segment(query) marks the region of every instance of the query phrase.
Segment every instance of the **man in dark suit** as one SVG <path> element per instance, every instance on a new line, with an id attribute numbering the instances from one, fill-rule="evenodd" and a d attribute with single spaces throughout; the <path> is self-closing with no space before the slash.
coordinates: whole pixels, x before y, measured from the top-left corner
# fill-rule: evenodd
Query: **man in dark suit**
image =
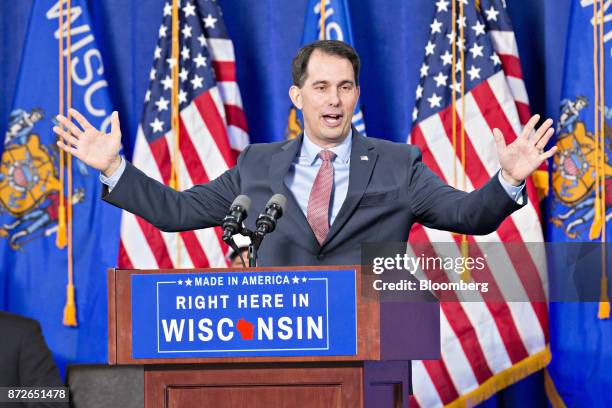
<path id="1" fill-rule="evenodd" d="M 235 197 L 242 193 L 251 197 L 253 209 L 262 209 L 272 194 L 281 193 L 287 197 L 286 216 L 279 223 L 276 231 L 265 240 L 260 249 L 260 265 L 356 264 L 360 262 L 360 246 L 362 242 L 405 241 L 413 223 L 418 222 L 430 227 L 470 234 L 484 234 L 494 231 L 505 217 L 527 203 L 524 181 L 542 162 L 553 155 L 556 147 L 544 153 L 543 149 L 553 132 L 550 118 L 530 137 L 540 116 L 533 116 L 516 142 L 506 146 L 500 130 L 494 130 L 502 170 L 484 186 L 468 194 L 446 185 L 422 163 L 420 152 L 417 147 L 361 136 L 350 124 L 359 93 L 359 58 L 351 47 L 339 41 L 317 41 L 299 50 L 292 64 L 293 85 L 288 92 L 295 106 L 303 112 L 305 133 L 291 141 L 252 145 L 242 151 L 236 166 L 208 184 L 198 185 L 184 192 L 178 192 L 150 178 L 119 156 L 121 135 L 117 113 L 113 113 L 111 134 L 106 135 L 96 130 L 76 111 L 71 112 L 82 128 L 58 115 L 65 129 L 55 127 L 54 131 L 65 140 L 57 145 L 102 172 L 101 180 L 107 186 L 103 197 L 107 202 L 137 214 L 164 231 L 191 230 L 219 225 Z M 255 222 L 252 216 L 245 224 L 252 228 Z"/>
<path id="2" fill-rule="evenodd" d="M 55 387 L 64 386 L 50 352 L 42 335 L 39 324 L 35 320 L 0 311 L 0 387 Z M 31 403 L 27 406 L 52 406 L 63 407 L 69 405 L 56 403 L 48 405 L 41 403 Z M 22 406 L 16 403 L 12 405 L 0 404 L 1 407 Z"/>

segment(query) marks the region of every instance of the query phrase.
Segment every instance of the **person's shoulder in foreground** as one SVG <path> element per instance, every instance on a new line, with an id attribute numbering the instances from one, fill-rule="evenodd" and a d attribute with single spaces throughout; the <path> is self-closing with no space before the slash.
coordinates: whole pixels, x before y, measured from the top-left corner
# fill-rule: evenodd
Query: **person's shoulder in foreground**
<path id="1" fill-rule="evenodd" d="M 10 313 L 0 311 L 0 352 L 0 386 L 60 386 L 64 385 L 42 334 L 39 323 L 35 320 Z"/>

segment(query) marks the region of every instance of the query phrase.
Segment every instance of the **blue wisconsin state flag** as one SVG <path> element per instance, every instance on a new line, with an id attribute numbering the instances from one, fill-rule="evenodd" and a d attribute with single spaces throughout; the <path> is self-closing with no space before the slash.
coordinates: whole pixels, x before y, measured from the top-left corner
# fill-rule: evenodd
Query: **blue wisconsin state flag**
<path id="1" fill-rule="evenodd" d="M 60 197 L 59 155 L 52 129 L 54 118 L 59 112 L 59 5 L 57 0 L 39 0 L 33 3 L 17 87 L 0 161 L 0 308 L 40 320 L 45 338 L 61 370 L 70 362 L 105 362 L 107 358 L 107 311 L 106 268 L 116 265 L 119 234 L 120 211 L 100 201 L 101 188 L 97 173 L 73 158 L 73 183 L 72 187 L 74 275 L 78 327 L 70 328 L 63 325 L 63 309 L 65 304 L 68 266 L 66 249 L 59 249 L 56 244 Z M 72 106 L 84 114 L 91 123 L 101 129 L 109 129 L 111 109 L 101 56 L 96 45 L 85 2 L 73 0 L 70 13 L 64 8 L 64 38 L 68 16 L 71 22 Z M 68 67 L 65 52 L 64 67 Z"/>
<path id="2" fill-rule="evenodd" d="M 612 152 L 612 41 L 603 42 L 603 55 L 605 60 L 604 89 L 608 102 L 600 110 L 604 116 L 604 125 L 598 134 L 604 134 L 604 162 L 600 169 L 596 171 L 597 149 L 597 140 L 595 132 L 595 114 L 596 98 L 594 78 L 593 0 L 573 1 L 567 40 L 564 79 L 556 141 L 559 151 L 555 156 L 552 168 L 552 186 L 549 199 L 548 240 L 555 242 L 570 242 L 602 242 L 601 225 L 606 222 L 606 240 L 608 244 L 612 238 L 612 168 L 610 164 Z M 559 399 L 552 398 L 553 403 L 560 404 L 559 398 L 569 407 L 606 407 L 612 404 L 612 321 L 598 318 L 598 302 L 573 303 L 551 303 L 550 312 L 550 331 L 553 360 L 549 368 L 549 373 L 558 392 Z M 576 272 L 569 267 L 557 267 L 551 271 L 551 282 L 560 281 Z M 597 218 L 595 209 L 598 198 L 606 205 L 605 216 Z M 612 247 L 607 244 L 607 275 L 610 282 L 612 268 L 611 255 Z M 601 189 L 598 197 L 597 175 L 603 176 L 598 186 L 605 185 L 605 193 Z M 611 34 L 609 24 L 605 24 L 604 39 Z M 610 15 L 610 2 L 605 2 L 608 9 L 604 14 Z"/>
<path id="3" fill-rule="evenodd" d="M 350 22 L 349 8 L 346 0 L 309 0 L 306 12 L 302 42 L 302 46 L 306 45 L 315 41 L 324 39 L 331 40 L 339 40 L 345 42 L 354 47 Z M 293 106 L 290 110 L 287 133 L 288 138 L 294 137 L 302 131 L 302 126 L 300 122 L 295 108 Z M 361 107 L 357 105 L 352 119 L 352 123 L 359 132 L 365 135 L 366 129 Z M 320 29 L 322 20 L 324 21 L 324 30 Z"/>

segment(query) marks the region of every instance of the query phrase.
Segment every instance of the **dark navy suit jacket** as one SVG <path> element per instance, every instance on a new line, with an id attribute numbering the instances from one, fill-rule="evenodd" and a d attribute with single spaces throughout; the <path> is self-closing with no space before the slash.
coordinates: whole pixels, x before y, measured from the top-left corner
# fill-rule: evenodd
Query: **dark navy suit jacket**
<path id="1" fill-rule="evenodd" d="M 108 202 L 140 216 L 163 231 L 183 231 L 220 225 L 236 195 L 247 194 L 252 200 L 251 213 L 246 222 L 247 227 L 253 228 L 256 217 L 273 194 L 282 192 L 288 199 L 285 214 L 278 222 L 277 230 L 265 238 L 259 252 L 259 266 L 346 265 L 360 263 L 360 244 L 364 242 L 407 241 L 411 226 L 416 222 L 435 228 L 470 234 L 486 234 L 494 231 L 506 217 L 521 206 L 509 197 L 501 185 L 496 174 L 485 186 L 470 193 L 459 191 L 445 184 L 422 162 L 420 150 L 414 146 L 365 137 L 353 130 L 348 193 L 323 245 L 319 245 L 303 213 L 283 179 L 301 146 L 301 137 L 289 141 L 250 145 L 239 156 L 237 165 L 209 183 L 195 186 L 183 192 L 178 192 L 148 177 L 129 163 L 114 189 L 110 192 L 104 187 L 103 198 Z"/>

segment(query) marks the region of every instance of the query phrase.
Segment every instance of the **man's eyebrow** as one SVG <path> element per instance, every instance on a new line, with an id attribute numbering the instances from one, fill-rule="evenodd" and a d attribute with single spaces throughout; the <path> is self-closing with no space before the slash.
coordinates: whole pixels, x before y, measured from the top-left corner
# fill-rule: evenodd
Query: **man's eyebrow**
<path id="1" fill-rule="evenodd" d="M 329 84 L 329 82 L 325 80 L 319 80 L 314 82 L 313 81 L 312 86 L 321 85 L 321 84 L 325 85 Z"/>
<path id="2" fill-rule="evenodd" d="M 328 85 L 329 83 L 329 81 L 325 80 L 319 80 L 312 83 L 312 86 L 323 85 Z M 347 84 L 354 85 L 355 85 L 355 82 L 352 80 L 345 79 L 347 80 L 342 80 L 339 84 L 339 86 L 342 86 Z"/>

